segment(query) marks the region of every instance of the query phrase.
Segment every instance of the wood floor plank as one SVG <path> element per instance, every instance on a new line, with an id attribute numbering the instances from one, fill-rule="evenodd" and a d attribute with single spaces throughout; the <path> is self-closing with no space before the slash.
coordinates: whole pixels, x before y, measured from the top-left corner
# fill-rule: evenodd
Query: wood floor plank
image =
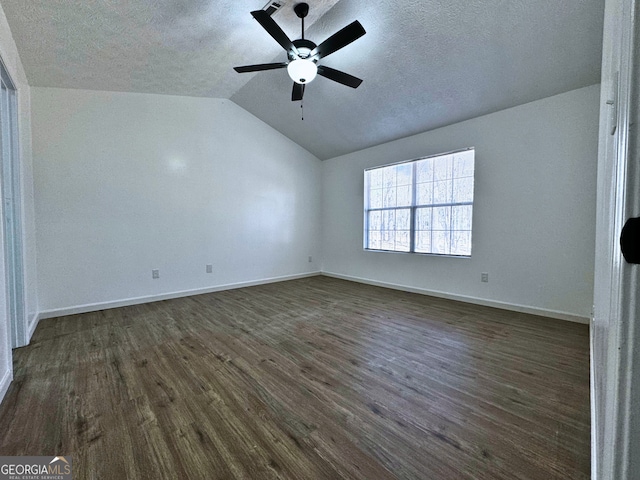
<path id="1" fill-rule="evenodd" d="M 0 455 L 72 455 L 76 479 L 410 479 L 555 480 L 588 479 L 590 474 L 589 362 L 588 326 L 321 277 L 291 281 L 40 321 L 30 345 L 14 351 L 15 378 L 0 408 Z"/>

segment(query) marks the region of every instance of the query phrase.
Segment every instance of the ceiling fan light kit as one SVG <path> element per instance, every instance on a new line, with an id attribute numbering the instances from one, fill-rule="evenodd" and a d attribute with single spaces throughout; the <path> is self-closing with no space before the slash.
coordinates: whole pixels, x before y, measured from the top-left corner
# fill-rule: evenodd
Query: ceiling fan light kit
<path id="1" fill-rule="evenodd" d="M 301 20 L 302 26 L 301 38 L 292 41 L 271 17 L 269 13 L 263 10 L 252 11 L 251 14 L 261 25 L 287 52 L 288 62 L 263 64 L 235 67 L 236 72 L 240 73 L 279 69 L 286 67 L 289 75 L 294 83 L 292 93 L 292 101 L 301 101 L 304 93 L 304 86 L 319 75 L 352 88 L 356 88 L 361 84 L 362 80 L 347 73 L 317 64 L 321 59 L 344 47 L 363 36 L 366 32 L 358 21 L 353 22 L 334 34 L 318 45 L 304 37 L 304 20 L 308 13 L 310 6 L 306 3 L 299 3 L 294 6 L 294 11 Z"/>
<path id="2" fill-rule="evenodd" d="M 316 64 L 311 60 L 305 59 L 295 59 L 288 64 L 287 69 L 290 77 L 295 83 L 304 84 L 311 82 L 316 77 L 318 68 Z"/>

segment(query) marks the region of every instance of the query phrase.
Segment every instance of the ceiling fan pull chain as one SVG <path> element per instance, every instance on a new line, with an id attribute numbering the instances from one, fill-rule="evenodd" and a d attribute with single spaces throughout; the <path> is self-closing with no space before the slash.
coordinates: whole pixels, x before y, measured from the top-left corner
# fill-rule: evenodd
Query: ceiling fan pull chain
<path id="1" fill-rule="evenodd" d="M 304 119 L 304 116 L 303 101 L 301 101 L 301 121 L 305 120 Z"/>

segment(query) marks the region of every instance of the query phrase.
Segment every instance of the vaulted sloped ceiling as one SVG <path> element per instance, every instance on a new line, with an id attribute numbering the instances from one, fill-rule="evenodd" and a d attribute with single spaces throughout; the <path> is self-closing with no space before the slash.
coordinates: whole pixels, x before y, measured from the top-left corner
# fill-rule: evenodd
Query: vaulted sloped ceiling
<path id="1" fill-rule="evenodd" d="M 265 6 L 266 2 L 227 0 L 1 0 L 31 86 L 109 90 L 229 98 L 323 160 L 374 145 L 599 82 L 604 0 L 396 0 L 309 0 L 311 12 L 307 22 L 306 36 L 318 43 L 357 18 L 368 34 L 323 60 L 323 64 L 358 76 L 365 81 L 355 90 L 319 77 L 306 87 L 303 122 L 301 104 L 290 100 L 292 83 L 284 69 L 250 74 L 236 74 L 232 66 L 286 60 L 285 53 L 248 13 Z M 291 10 L 297 2 L 289 1 L 273 16 L 291 38 L 299 38 L 299 22 Z"/>

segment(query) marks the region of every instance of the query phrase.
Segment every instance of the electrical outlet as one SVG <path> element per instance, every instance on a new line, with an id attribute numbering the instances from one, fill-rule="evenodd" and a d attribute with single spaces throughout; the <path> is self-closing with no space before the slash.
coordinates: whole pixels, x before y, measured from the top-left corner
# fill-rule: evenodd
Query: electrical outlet
<path id="1" fill-rule="evenodd" d="M 311 263 L 312 263 L 312 256 L 309 256 L 308 258 L 308 262 Z"/>
<path id="2" fill-rule="evenodd" d="M 211 264 L 207 264 L 206 267 L 206 273 L 212 273 L 212 266 Z"/>
<path id="3" fill-rule="evenodd" d="M 482 272 L 481 275 L 481 282 L 485 282 L 485 283 L 489 281 L 488 273 L 486 272 Z"/>
<path id="4" fill-rule="evenodd" d="M 159 271 L 158 269 L 153 269 L 152 272 L 152 278 L 154 279 L 158 279 L 160 278 Z"/>

